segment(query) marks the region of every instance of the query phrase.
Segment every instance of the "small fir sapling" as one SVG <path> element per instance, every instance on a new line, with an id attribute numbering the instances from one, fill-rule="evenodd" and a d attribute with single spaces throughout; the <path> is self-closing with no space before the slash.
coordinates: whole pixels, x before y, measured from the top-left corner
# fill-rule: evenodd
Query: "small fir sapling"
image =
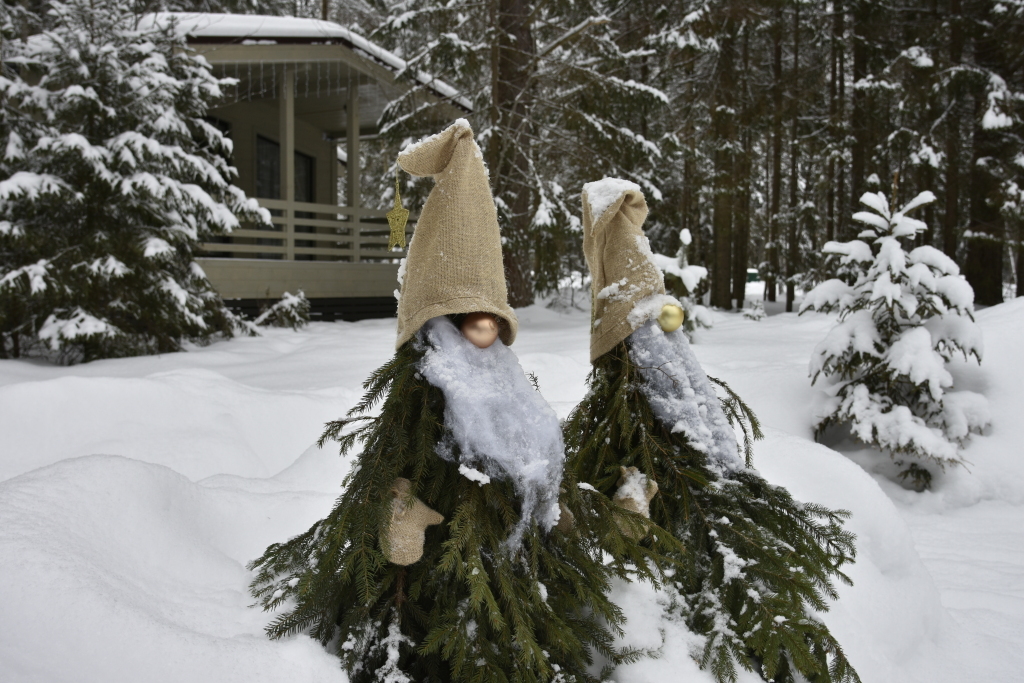
<path id="1" fill-rule="evenodd" d="M 259 326 L 286 327 L 297 330 L 307 325 L 310 319 L 311 304 L 301 289 L 294 295 L 289 292 L 285 292 L 280 300 L 262 309 L 260 314 L 252 321 L 254 325 Z"/>
<path id="2" fill-rule="evenodd" d="M 986 398 L 966 390 L 952 392 L 953 378 L 946 366 L 956 356 L 973 357 L 980 363 L 983 351 L 982 334 L 973 319 L 973 291 L 951 259 L 931 246 L 920 246 L 906 252 L 903 243 L 926 229 L 925 223 L 907 216 L 909 212 L 936 199 L 931 192 L 924 192 L 895 213 L 882 193 L 865 193 L 860 201 L 871 210 L 855 213 L 853 218 L 867 226 L 855 241 L 827 243 L 823 250 L 838 262 L 842 279 L 827 280 L 808 293 L 800 311 L 839 312 L 838 323 L 815 349 L 809 366 L 813 384 L 821 380 L 822 390 L 815 414 L 815 425 L 818 436 L 833 425 L 848 425 L 853 436 L 911 464 L 900 476 L 910 478 L 920 489 L 929 486 L 931 476 L 923 464 L 944 466 L 962 463 L 959 450 L 971 433 L 980 431 L 991 422 Z"/>
<path id="3" fill-rule="evenodd" d="M 752 301 L 751 308 L 745 308 L 743 311 L 743 317 L 746 319 L 752 320 L 756 322 L 763 320 L 767 315 L 764 309 L 763 303 L 759 300 Z"/>
<path id="4" fill-rule="evenodd" d="M 848 513 L 794 500 L 785 489 L 766 482 L 751 466 L 753 440 L 761 436 L 758 422 L 744 402 L 722 382 L 706 377 L 682 331 L 665 332 L 652 316 L 672 299 L 663 293 L 660 275 L 643 256 L 645 202 L 637 187 L 623 189 L 619 202 L 603 215 L 586 204 L 593 189 L 589 184 L 584 191 L 585 250 L 597 293 L 612 281 L 634 294 L 624 299 L 594 298 L 589 392 L 563 425 L 570 469 L 578 479 L 611 496 L 626 472 L 634 468 L 659 488 L 649 505 L 650 521 L 673 533 L 683 548 L 667 588 L 689 628 L 703 638 L 703 649 L 693 654 L 719 683 L 735 681 L 739 667 L 759 673 L 765 680 L 794 683 L 803 679 L 853 683 L 860 679 L 835 638 L 817 615 L 837 596 L 833 581 L 850 582 L 840 569 L 855 559 L 854 535 L 842 527 Z M 743 446 L 738 442 L 734 424 L 744 434 Z"/>
<path id="5" fill-rule="evenodd" d="M 5 70 L 0 75 L 0 298 L 0 356 L 39 351 L 68 362 L 178 350 L 184 340 L 200 341 L 249 328 L 227 310 L 195 260 L 202 243 L 239 226 L 241 220 L 269 222 L 269 215 L 233 184 L 237 173 L 228 161 L 232 143 L 203 118 L 221 93 L 222 82 L 211 75 L 208 63 L 188 50 L 185 40 L 172 26 L 143 25 L 128 6 L 109 0 L 51 3 L 49 31 L 5 42 Z"/>

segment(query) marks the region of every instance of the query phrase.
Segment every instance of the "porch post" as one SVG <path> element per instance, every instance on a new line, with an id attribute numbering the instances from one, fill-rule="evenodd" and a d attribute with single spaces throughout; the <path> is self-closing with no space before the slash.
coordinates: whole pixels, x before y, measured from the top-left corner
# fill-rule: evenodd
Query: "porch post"
<path id="1" fill-rule="evenodd" d="M 281 197 L 290 205 L 295 202 L 295 129 L 294 96 L 295 67 L 289 64 L 284 66 L 284 73 L 279 96 L 279 130 L 281 162 Z M 285 225 L 284 239 L 286 248 L 285 260 L 295 260 L 295 210 L 290 206 L 284 211 Z"/>
<path id="2" fill-rule="evenodd" d="M 347 162 L 346 167 L 347 195 L 347 206 L 358 210 L 361 204 L 360 189 L 359 124 L 359 75 L 349 70 L 346 141 Z M 359 262 L 361 258 L 361 227 L 358 212 L 350 212 L 348 216 L 351 229 L 353 255 L 352 262 Z"/>

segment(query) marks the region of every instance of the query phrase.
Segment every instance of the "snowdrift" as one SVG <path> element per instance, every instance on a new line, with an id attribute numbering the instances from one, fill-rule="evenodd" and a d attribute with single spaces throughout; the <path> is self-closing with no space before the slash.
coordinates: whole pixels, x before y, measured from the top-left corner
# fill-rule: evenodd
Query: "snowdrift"
<path id="1" fill-rule="evenodd" d="M 340 416 L 351 404 L 365 375 L 388 356 L 393 329 L 382 320 L 354 324 L 315 324 L 308 331 L 235 341 L 165 357 L 111 361 L 73 368 L 56 368 L 18 361 L 0 361 L 0 553 L 4 569 L 0 597 L 0 680 L 16 682 L 203 681 L 345 681 L 334 658 L 305 635 L 271 643 L 261 633 L 269 616 L 249 607 L 247 563 L 272 542 L 303 530 L 330 509 L 349 461 L 311 446 L 325 420 Z M 974 472 L 952 471 L 938 479 L 935 492 L 918 496 L 904 491 L 848 457 L 809 440 L 807 359 L 831 321 L 823 317 L 775 316 L 759 323 L 720 316 L 714 330 L 701 333 L 695 349 L 708 372 L 729 382 L 756 410 L 769 429 L 755 452 L 755 466 L 771 481 L 788 486 L 797 498 L 853 511 L 850 527 L 858 534 L 858 560 L 849 573 L 854 582 L 823 616 L 866 681 L 1013 680 L 1024 663 L 1019 652 L 1024 619 L 1024 469 L 1019 444 L 1024 443 L 1024 362 L 1017 357 L 1024 332 L 1024 299 L 979 313 L 988 351 L 982 367 L 954 367 L 957 384 L 989 395 L 995 425 L 966 451 Z M 710 680 L 689 657 L 695 638 L 665 612 L 665 600 L 645 584 L 619 584 L 615 592 L 630 619 L 623 642 L 661 655 L 624 667 L 613 676 L 620 683 Z M 520 358 L 562 417 L 583 394 L 587 354 L 586 315 L 561 316 L 534 307 L 524 313 Z"/>

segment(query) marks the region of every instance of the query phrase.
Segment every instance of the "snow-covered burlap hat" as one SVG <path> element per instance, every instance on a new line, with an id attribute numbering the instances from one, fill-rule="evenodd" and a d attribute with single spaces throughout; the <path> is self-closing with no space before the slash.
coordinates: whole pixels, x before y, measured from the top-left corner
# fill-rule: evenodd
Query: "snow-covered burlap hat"
<path id="1" fill-rule="evenodd" d="M 645 198 L 638 185 L 614 177 L 584 185 L 582 194 L 584 238 L 583 246 L 592 281 L 591 362 L 595 360 L 621 342 L 648 319 L 658 315 L 665 292 L 663 275 L 654 262 L 648 241 L 641 227 L 648 214 Z"/>
<path id="2" fill-rule="evenodd" d="M 508 303 L 497 214 L 483 157 L 467 121 L 459 119 L 444 131 L 412 145 L 399 155 L 398 164 L 414 176 L 434 176 L 435 182 L 417 222 L 406 260 L 398 307 L 398 332 L 396 348 L 400 347 L 414 335 L 426 321 L 437 316 L 481 311 L 497 315 L 505 322 L 499 326 L 499 335 L 506 345 L 513 344 L 519 323 Z"/>

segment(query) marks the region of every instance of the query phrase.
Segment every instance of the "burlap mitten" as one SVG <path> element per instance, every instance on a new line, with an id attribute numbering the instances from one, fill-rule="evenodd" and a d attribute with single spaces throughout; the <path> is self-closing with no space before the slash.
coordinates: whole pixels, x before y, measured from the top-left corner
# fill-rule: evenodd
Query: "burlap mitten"
<path id="1" fill-rule="evenodd" d="M 621 467 L 621 476 L 618 482 L 618 488 L 612 500 L 614 504 L 624 509 L 641 515 L 646 518 L 650 518 L 649 503 L 658 492 L 658 486 L 656 482 L 650 479 L 635 467 Z M 620 517 L 617 522 L 621 532 L 635 540 L 646 535 L 646 531 L 641 532 L 633 527 Z"/>
<path id="2" fill-rule="evenodd" d="M 412 564 L 419 560 L 423 554 L 425 538 L 425 530 L 427 526 L 439 524 L 444 521 L 444 517 L 426 505 L 418 498 L 410 496 L 411 482 L 407 479 L 399 477 L 395 479 L 390 490 L 392 497 L 392 512 L 387 534 L 388 543 L 384 549 L 387 559 L 394 564 L 405 566 Z"/>

